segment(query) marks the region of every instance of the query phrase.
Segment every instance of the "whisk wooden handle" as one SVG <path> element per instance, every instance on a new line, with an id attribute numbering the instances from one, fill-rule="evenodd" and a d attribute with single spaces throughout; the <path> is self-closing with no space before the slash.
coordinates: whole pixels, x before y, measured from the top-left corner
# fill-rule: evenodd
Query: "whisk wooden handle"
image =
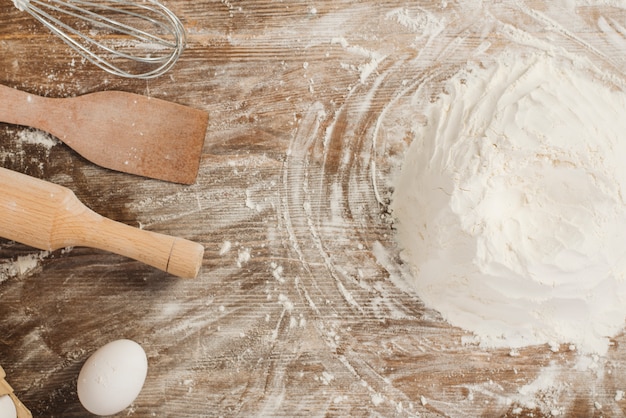
<path id="1" fill-rule="evenodd" d="M 32 418 L 31 412 L 22 404 L 14 393 L 13 389 L 8 383 L 5 379 L 6 374 L 0 365 L 0 397 L 3 396 L 8 395 L 13 402 L 17 413 L 17 418 Z"/>
<path id="2" fill-rule="evenodd" d="M 66 247 L 83 246 L 105 250 L 137 260 L 179 277 L 188 278 L 196 277 L 200 268 L 205 248 L 197 243 L 180 238 L 138 229 L 106 218 L 94 212 L 81 203 L 70 189 L 9 170 L 0 167 L 0 236 L 44 250 L 53 250 Z"/>

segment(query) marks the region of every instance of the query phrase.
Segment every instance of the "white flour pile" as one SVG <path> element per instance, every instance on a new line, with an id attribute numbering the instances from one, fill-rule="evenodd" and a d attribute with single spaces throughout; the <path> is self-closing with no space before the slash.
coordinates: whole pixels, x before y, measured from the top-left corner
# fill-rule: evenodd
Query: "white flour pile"
<path id="1" fill-rule="evenodd" d="M 428 124 L 415 127 L 415 137 L 396 182 L 392 209 L 398 223 L 397 237 L 405 259 L 414 271 L 414 286 L 426 305 L 439 311 L 449 323 L 473 332 L 485 347 L 518 347 L 536 344 L 574 344 L 580 352 L 604 354 L 609 347 L 609 338 L 622 331 L 626 310 L 626 94 L 600 81 L 602 74 L 583 63 L 554 58 L 544 54 L 524 55 L 510 53 L 485 66 L 470 66 L 449 81 L 443 94 L 427 110 Z"/>

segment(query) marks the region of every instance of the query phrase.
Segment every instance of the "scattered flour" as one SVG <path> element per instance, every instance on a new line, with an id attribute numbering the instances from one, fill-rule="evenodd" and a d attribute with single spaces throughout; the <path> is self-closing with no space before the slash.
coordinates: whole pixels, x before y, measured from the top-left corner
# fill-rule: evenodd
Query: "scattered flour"
<path id="1" fill-rule="evenodd" d="M 357 69 L 360 73 L 360 82 L 364 84 L 371 74 L 375 72 L 381 62 L 384 61 L 387 56 L 375 51 L 371 51 L 359 46 L 351 46 L 345 38 L 333 38 L 330 44 L 338 44 L 348 51 L 354 54 L 364 56 L 370 58 L 370 62 L 360 65 Z"/>
<path id="2" fill-rule="evenodd" d="M 394 9 L 386 14 L 386 18 L 389 20 L 395 21 L 415 33 L 419 34 L 418 38 L 425 37 L 431 37 L 435 36 L 444 30 L 445 26 L 445 22 L 441 19 L 423 9 L 419 9 L 419 13 L 415 13 L 403 8 L 401 9 Z"/>
<path id="3" fill-rule="evenodd" d="M 18 162 L 21 164 L 30 164 L 37 163 L 41 169 L 44 163 L 41 160 L 49 157 L 52 148 L 61 143 L 56 138 L 45 132 L 39 130 L 29 129 L 21 129 L 17 130 L 12 128 L 7 128 L 7 132 L 11 135 L 15 137 L 16 142 L 8 149 L 0 149 L 0 164 L 5 164 L 9 161 Z M 33 154 L 34 149 L 37 155 Z"/>
<path id="4" fill-rule="evenodd" d="M 17 257 L 15 260 L 11 260 L 0 264 L 0 283 L 11 278 L 24 276 L 37 269 L 40 265 L 41 260 L 51 254 L 47 251 L 42 251 L 44 252 L 35 253 Z"/>
<path id="5" fill-rule="evenodd" d="M 280 283 L 285 283 L 285 280 L 283 276 L 283 267 L 275 262 L 270 262 L 270 266 L 272 270 L 272 276 Z"/>
<path id="6" fill-rule="evenodd" d="M 397 239 L 403 250 L 402 257 L 412 267 L 415 289 L 426 304 L 438 311 L 452 324 L 474 332 L 482 345 L 490 347 L 517 347 L 545 343 L 557 352 L 561 343 L 573 343 L 580 352 L 605 354 L 611 338 L 622 330 L 626 316 L 626 183 L 626 169 L 622 161 L 626 151 L 626 93 L 602 83 L 602 74 L 587 62 L 578 62 L 537 52 L 527 53 L 507 51 L 491 63 L 470 64 L 445 84 L 445 92 L 427 110 L 428 124 L 415 124 L 414 135 L 400 175 L 396 178 L 392 209 L 398 224 Z"/>
<path id="7" fill-rule="evenodd" d="M 22 143 L 42 146 L 43 147 L 48 150 L 60 143 L 56 138 L 49 134 L 39 130 L 25 129 L 18 132 L 17 137 Z"/>
<path id="8" fill-rule="evenodd" d="M 376 393 L 371 396 L 372 405 L 377 406 L 381 405 L 384 401 L 384 397 L 380 394 Z"/>
<path id="9" fill-rule="evenodd" d="M 219 251 L 219 255 L 222 256 L 229 252 L 232 247 L 232 243 L 229 241 L 224 241 L 221 246 Z"/>
<path id="10" fill-rule="evenodd" d="M 241 248 L 238 253 L 237 262 L 237 266 L 240 268 L 244 265 L 248 263 L 250 261 L 251 257 L 250 249 L 248 248 Z"/>

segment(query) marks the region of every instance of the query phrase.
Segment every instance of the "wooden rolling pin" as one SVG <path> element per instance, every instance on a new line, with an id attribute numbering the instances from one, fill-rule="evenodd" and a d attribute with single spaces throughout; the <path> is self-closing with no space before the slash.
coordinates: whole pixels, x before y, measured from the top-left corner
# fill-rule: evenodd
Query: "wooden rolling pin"
<path id="1" fill-rule="evenodd" d="M 32 418 L 31 412 L 22 404 L 14 393 L 13 389 L 4 378 L 6 377 L 6 374 L 0 365 L 0 397 L 3 396 L 8 395 L 11 399 L 13 401 L 18 418 Z"/>
<path id="2" fill-rule="evenodd" d="M 64 187 L 9 170 L 0 167 L 0 237 L 19 242 L 43 250 L 49 251 L 67 247 L 82 246 L 105 250 L 137 260 L 179 277 L 188 278 L 196 277 L 201 266 L 204 250 L 202 245 L 188 240 L 143 230 L 106 218 L 94 212 L 81 203 L 72 191 Z"/>

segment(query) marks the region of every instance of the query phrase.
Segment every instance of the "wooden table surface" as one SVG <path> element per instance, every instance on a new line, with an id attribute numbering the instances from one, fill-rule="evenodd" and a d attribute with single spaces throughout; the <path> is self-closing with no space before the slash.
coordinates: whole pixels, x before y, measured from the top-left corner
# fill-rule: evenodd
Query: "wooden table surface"
<path id="1" fill-rule="evenodd" d="M 112 77 L 82 60 L 9 1 L 0 2 L 0 83 L 38 94 L 58 98 L 113 88 L 160 98 L 209 111 L 210 118 L 198 181 L 187 187 L 100 169 L 38 131 L 0 123 L 0 165 L 66 186 L 94 211 L 129 225 L 191 239 L 207 247 L 202 269 L 196 280 L 182 280 L 120 256 L 82 247 L 44 253 L 14 242 L 0 239 L 0 362 L 19 397 L 37 417 L 86 417 L 76 395 L 76 380 L 82 364 L 95 349 L 114 339 L 131 338 L 145 347 L 150 363 L 145 387 L 132 407 L 118 416 L 149 417 L 252 416 L 625 416 L 626 402 L 619 396 L 626 387 L 624 337 L 617 337 L 607 356 L 582 359 L 564 347 L 557 351 L 544 346 L 511 351 L 483 349 L 471 343 L 470 335 L 443 322 L 435 311 L 425 308 L 406 285 L 407 269 L 400 263 L 387 206 L 391 193 L 388 181 L 411 137 L 409 128 L 428 99 L 419 86 L 435 87 L 478 52 L 489 54 L 515 43 L 510 34 L 515 31 L 584 55 L 621 74 L 626 56 L 626 11 L 618 6 L 530 1 L 457 2 L 439 1 L 254 1 L 168 0 L 167 5 L 181 17 L 188 31 L 188 47 L 177 65 L 166 76 L 148 81 Z"/>

